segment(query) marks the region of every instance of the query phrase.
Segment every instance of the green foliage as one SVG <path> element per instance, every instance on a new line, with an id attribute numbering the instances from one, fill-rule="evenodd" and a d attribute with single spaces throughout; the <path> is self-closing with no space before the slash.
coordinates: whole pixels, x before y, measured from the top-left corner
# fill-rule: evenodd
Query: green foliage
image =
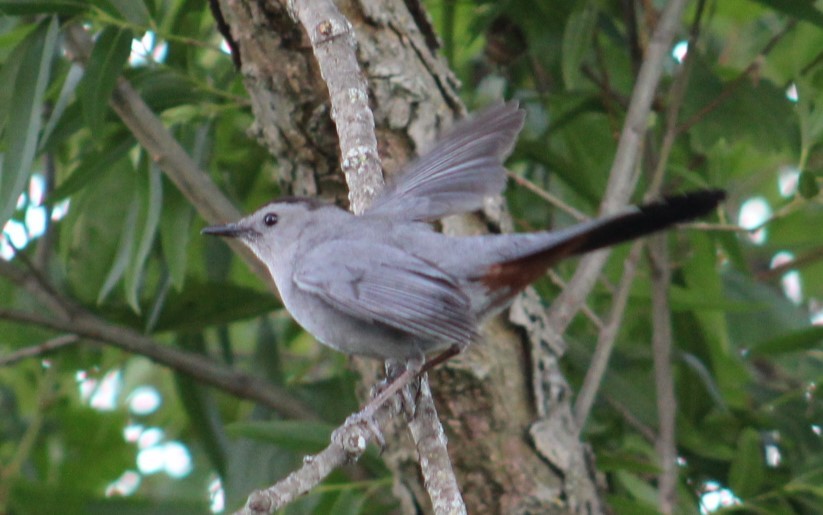
<path id="1" fill-rule="evenodd" d="M 148 335 L 168 347 L 211 358 L 279 384 L 318 416 L 315 422 L 283 420 L 266 408 L 231 396 L 136 356 L 86 341 L 45 356 L 0 367 L 0 513 L 202 513 L 208 510 L 210 489 L 219 476 L 230 509 L 242 503 L 249 492 L 287 474 L 328 439 L 329 431 L 355 409 L 354 378 L 340 356 L 319 347 L 286 316 L 273 296 L 222 243 L 200 239 L 201 218 L 157 165 L 162 156 L 147 155 L 107 102 L 124 76 L 192 157 L 239 207 L 248 210 L 278 193 L 267 153 L 245 133 L 253 120 L 241 75 L 218 48 L 221 41 L 205 1 L 191 0 L 0 0 L 0 223 L 27 224 L 38 199 L 25 194 L 33 176 L 46 185 L 45 209 L 69 209 L 60 221 L 47 219 L 47 235 L 32 235 L 13 264 L 32 263 L 66 298 L 112 323 Z M 823 372 L 821 328 L 810 323 L 823 297 L 823 211 L 820 207 L 820 182 L 823 171 L 823 10 L 811 0 L 708 1 L 686 65 L 667 58 L 644 144 L 638 200 L 649 183 L 667 129 L 675 90 L 686 73 L 685 93 L 674 121 L 677 133 L 666 168 L 665 192 L 709 186 L 727 188 L 731 198 L 711 224 L 734 224 L 747 199 L 760 196 L 773 208 L 763 243 L 754 243 L 746 232 L 680 229 L 670 236 L 673 284 L 670 291 L 677 403 L 678 513 L 698 513 L 713 489 L 728 489 L 745 513 L 819 513 L 823 508 L 823 406 L 818 389 Z M 584 212 L 594 214 L 603 195 L 637 71 L 658 13 L 644 10 L 663 2 L 509 0 L 472 2 L 427 2 L 450 64 L 464 84 L 463 97 L 473 110 L 502 94 L 519 100 L 529 115 L 510 164 L 512 171 Z M 651 347 L 651 280 L 642 265 L 612 359 L 584 438 L 591 443 L 607 487 L 607 500 L 617 514 L 656 513 L 659 465 L 653 438 L 658 424 Z M 288 509 L 287 513 L 384 513 L 393 508 L 390 480 L 378 457 L 366 455 L 356 481 L 338 470 L 322 487 Z M 162 442 L 179 441 L 191 452 L 192 470 L 186 477 L 140 471 L 134 492 L 106 496 L 125 471 L 138 471 L 137 458 L 151 445 L 123 438 L 125 430 L 162 429 Z M 523 230 L 572 223 L 572 217 L 528 190 L 511 185 L 507 194 L 513 218 Z M 591 359 L 597 330 L 580 316 L 565 335 L 570 344 L 565 363 L 569 381 L 580 386 Z M 58 335 L 54 331 L 1 320 L 0 358 Z M 60 45 L 69 22 L 85 24 L 96 38 L 87 68 L 72 64 Z M 617 249 L 587 305 L 605 320 L 627 251 Z M 52 315 L 14 283 L 1 279 L 0 308 Z M 121 374 L 111 405 L 96 409 L 86 388 L 102 385 L 108 372 Z M 143 414 L 132 408 L 130 394 L 150 384 L 163 400 L 155 411 Z M 676 41 L 686 41 L 701 3 L 695 2 L 682 22 Z M 794 268 L 773 272 L 773 258 L 786 251 L 798 261 Z M 783 284 L 798 277 L 803 290 L 791 301 Z M 536 285 L 548 304 L 558 289 L 547 281 Z M 132 44 L 153 39 L 145 55 L 135 56 Z M 575 263 L 562 263 L 556 273 L 570 278 Z M 795 177 L 798 187 L 781 190 L 780 181 Z"/>
<path id="2" fill-rule="evenodd" d="M 97 39 L 79 87 L 80 93 L 80 102 L 83 109 L 86 124 L 93 133 L 99 133 L 103 130 L 104 117 L 108 109 L 108 100 L 130 52 L 133 35 L 130 30 L 121 30 L 115 27 L 106 27 Z"/>
<path id="3" fill-rule="evenodd" d="M 27 185 L 35 155 L 41 123 L 40 111 L 45 91 L 49 81 L 51 60 L 56 48 L 58 27 L 56 17 L 45 20 L 20 43 L 5 63 L 2 79 L 11 92 L 7 105 L 3 106 L 5 122 L 4 139 L 5 154 L 0 165 L 0 221 L 6 221 L 14 211 L 18 198 Z"/>

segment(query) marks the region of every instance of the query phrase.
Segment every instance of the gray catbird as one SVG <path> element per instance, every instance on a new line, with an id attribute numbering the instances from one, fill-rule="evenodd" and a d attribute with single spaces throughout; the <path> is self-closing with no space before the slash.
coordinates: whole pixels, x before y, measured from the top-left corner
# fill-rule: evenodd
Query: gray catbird
<path id="1" fill-rule="evenodd" d="M 523 124 L 524 113 L 515 102 L 494 106 L 457 125 L 433 149 L 407 166 L 362 215 L 356 216 L 338 207 L 309 198 L 280 198 L 235 223 L 205 228 L 202 233 L 239 238 L 267 265 L 284 303 L 294 319 L 321 342 L 344 353 L 370 356 L 390 361 L 420 361 L 427 353 L 448 348 L 461 349 L 478 336 L 478 327 L 484 320 L 508 306 L 513 297 L 559 260 L 636 238 L 711 212 L 725 196 L 720 190 L 702 190 L 668 198 L 611 216 L 551 232 L 451 237 L 438 233 L 427 223 L 445 216 L 480 209 L 485 197 L 499 195 L 506 182 L 502 159 L 508 155 Z"/>

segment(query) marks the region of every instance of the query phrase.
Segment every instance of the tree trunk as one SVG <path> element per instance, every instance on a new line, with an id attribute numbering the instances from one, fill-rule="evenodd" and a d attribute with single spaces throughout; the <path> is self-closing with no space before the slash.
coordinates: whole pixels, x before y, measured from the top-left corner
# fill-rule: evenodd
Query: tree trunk
<path id="1" fill-rule="evenodd" d="M 593 471 L 571 415 L 571 392 L 559 369 L 557 361 L 563 350 L 541 338 L 542 309 L 534 292 L 526 292 L 514 306 L 521 331 L 504 317 L 488 322 L 482 341 L 430 374 L 434 396 L 449 439 L 449 451 L 469 513 L 602 513 Z M 277 157 L 283 190 L 300 195 L 321 195 L 345 204 L 347 189 L 341 173 L 327 85 L 321 74 L 305 31 L 291 17 L 285 1 L 249 0 L 219 0 L 235 44 L 256 120 L 251 132 Z M 465 112 L 457 94 L 457 81 L 437 52 L 437 39 L 421 5 L 414 0 L 339 0 L 336 5 L 352 25 L 357 39 L 358 61 L 367 81 L 375 122 L 379 154 L 388 177 Z M 390 443 L 383 457 L 395 475 L 396 491 L 408 514 L 419 506 L 429 513 L 430 503 L 421 483 L 416 453 L 398 416 L 394 430 L 386 433 Z M 485 232 L 489 226 L 510 227 L 503 210 L 491 205 L 482 216 L 453 217 L 443 222 L 444 231 L 457 234 Z M 363 375 L 365 384 L 373 384 L 379 364 L 355 357 L 353 364 Z"/>

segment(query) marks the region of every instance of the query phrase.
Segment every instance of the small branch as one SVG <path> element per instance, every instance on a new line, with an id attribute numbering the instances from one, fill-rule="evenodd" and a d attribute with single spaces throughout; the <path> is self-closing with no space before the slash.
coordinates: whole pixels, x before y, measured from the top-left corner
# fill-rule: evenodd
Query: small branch
<path id="1" fill-rule="evenodd" d="M 658 435 L 656 443 L 657 452 L 660 460 L 660 472 L 658 478 L 658 493 L 661 513 L 668 515 L 674 513 L 676 505 L 677 473 L 676 428 L 676 400 L 674 388 L 674 378 L 671 361 L 673 343 L 672 338 L 671 319 L 668 295 L 671 280 L 670 275 L 667 242 L 665 235 L 654 235 L 649 240 L 649 259 L 652 271 L 652 299 L 653 351 L 658 418 Z"/>
<path id="2" fill-rule="evenodd" d="M 677 126 L 677 120 L 684 101 L 694 61 L 693 52 L 687 54 L 678 74 L 669 92 L 668 105 L 666 111 L 666 129 L 655 169 L 652 174 L 651 182 L 647 191 L 646 200 L 651 200 L 660 193 L 672 148 L 678 135 Z M 696 45 L 699 34 L 699 24 L 705 3 L 701 0 L 698 4 L 697 13 L 690 32 L 688 48 L 693 49 Z"/>
<path id="3" fill-rule="evenodd" d="M 780 277 L 787 272 L 793 270 L 797 270 L 805 266 L 811 265 L 823 260 L 823 247 L 811 251 L 801 256 L 767 270 L 760 271 L 756 275 L 757 279 L 761 281 L 765 281 Z"/>
<path id="4" fill-rule="evenodd" d="M 287 505 L 314 488 L 336 469 L 347 463 L 357 461 L 365 451 L 369 440 L 375 437 L 374 430 L 359 422 L 351 423 L 347 420 L 342 426 L 333 432 L 330 445 L 318 454 L 304 458 L 302 467 L 270 487 L 252 492 L 248 498 L 245 506 L 234 515 L 256 515 L 269 514 Z M 394 410 L 390 402 L 379 407 L 373 415 L 373 423 L 377 430 L 386 423 Z M 356 415 L 349 419 L 355 419 Z"/>
<path id="5" fill-rule="evenodd" d="M 109 323 L 63 297 L 41 279 L 35 279 L 8 262 L 0 260 L 0 275 L 25 289 L 36 299 L 48 307 L 55 309 L 53 314 L 31 312 L 0 308 L 0 318 L 72 334 L 111 345 L 131 353 L 141 355 L 239 397 L 257 401 L 291 417 L 306 419 L 317 419 L 316 414 L 286 390 L 250 375 L 232 370 L 216 363 L 202 355 L 189 353 L 166 345 L 160 345 L 150 338 L 128 328 Z"/>
<path id="6" fill-rule="evenodd" d="M 238 397 L 257 401 L 289 417 L 301 419 L 317 419 L 316 414 L 284 389 L 250 375 L 232 370 L 216 363 L 204 356 L 190 353 L 164 345 L 160 345 L 151 339 L 127 328 L 111 324 L 87 312 L 76 312 L 73 319 L 67 320 L 30 312 L 0 308 L 0 319 L 13 321 L 72 334 L 111 345 L 125 351 L 146 357 L 160 364 L 186 374 L 206 384 L 218 387 L 222 390 Z"/>
<path id="7" fill-rule="evenodd" d="M 656 440 L 656 434 L 653 429 L 646 425 L 636 417 L 629 408 L 622 403 L 624 399 L 619 399 L 612 395 L 606 393 L 604 396 L 606 402 L 617 412 L 621 415 L 628 424 L 632 427 L 650 443 L 654 443 Z"/>
<path id="8" fill-rule="evenodd" d="M 341 165 L 347 181 L 351 210 L 356 214 L 360 214 L 369 206 L 376 195 L 383 187 L 382 168 L 377 149 L 373 114 L 369 108 L 368 86 L 359 66 L 356 53 L 357 41 L 350 23 L 330 0 L 303 1 L 289 0 L 288 5 L 293 19 L 303 26 L 308 36 L 323 79 L 328 87 L 331 104 L 331 117 L 336 122 L 341 154 Z"/>
<path id="9" fill-rule="evenodd" d="M 634 279 L 643 244 L 642 239 L 634 242 L 624 265 L 624 272 L 613 300 L 612 307 L 608 320 L 599 333 L 596 347 L 574 407 L 574 416 L 577 426 L 581 431 L 584 426 L 599 389 L 609 361 L 625 311 L 629 295 Z"/>
<path id="10" fill-rule="evenodd" d="M 597 314 L 592 309 L 589 305 L 584 302 L 581 307 L 581 312 L 598 330 L 602 330 L 603 326 L 603 322 Z M 561 290 L 566 288 L 567 284 L 558 273 L 551 269 L 549 269 L 547 273 L 549 280 Z"/>
<path id="11" fill-rule="evenodd" d="M 32 259 L 34 263 L 34 267 L 39 270 L 47 270 L 54 249 L 53 248 L 56 237 L 55 230 L 55 225 L 51 219 L 53 213 L 54 207 L 45 201 L 50 195 L 54 188 L 56 173 L 55 158 L 53 152 L 46 152 L 43 156 L 43 201 L 41 201 L 41 206 L 44 211 L 44 218 L 45 224 L 43 233 L 39 239 Z"/>
<path id="12" fill-rule="evenodd" d="M 707 222 L 690 222 L 678 224 L 678 227 L 685 229 L 701 230 L 705 231 L 740 232 L 752 233 L 757 230 L 746 229 L 738 225 Z"/>
<path id="13" fill-rule="evenodd" d="M 15 363 L 24 359 L 39 357 L 67 346 L 75 344 L 79 339 L 75 334 L 66 334 L 48 340 L 40 344 L 20 349 L 0 358 L 0 367 L 7 366 Z"/>
<path id="14" fill-rule="evenodd" d="M 566 203 L 561 199 L 553 195 L 533 182 L 527 179 L 507 170 L 506 175 L 510 178 L 517 184 L 529 190 L 556 208 L 560 209 L 579 221 L 585 221 L 591 219 L 589 217 L 572 206 Z"/>
<path id="15" fill-rule="evenodd" d="M 656 448 L 660 462 L 660 472 L 658 476 L 658 497 L 661 514 L 669 515 L 675 512 L 677 497 L 676 402 L 674 380 L 671 361 L 673 344 L 670 309 L 668 294 L 671 284 L 670 259 L 665 235 L 654 235 L 649 240 L 649 259 L 652 281 L 652 344 L 658 417 L 658 434 L 656 440 Z M 692 68 L 693 58 L 690 51 L 671 89 L 668 108 L 666 112 L 666 129 L 660 154 L 652 176 L 647 198 L 657 196 L 662 188 L 670 154 L 678 134 L 677 121 L 684 99 Z M 705 6 L 705 0 L 699 0 L 689 39 L 689 49 L 694 49 L 699 36 L 700 24 Z"/>

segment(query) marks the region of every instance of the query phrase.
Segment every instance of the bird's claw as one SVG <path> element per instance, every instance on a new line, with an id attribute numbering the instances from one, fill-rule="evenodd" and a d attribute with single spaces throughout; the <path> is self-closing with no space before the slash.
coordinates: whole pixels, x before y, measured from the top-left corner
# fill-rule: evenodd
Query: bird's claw
<path id="1" fill-rule="evenodd" d="M 374 413 L 367 409 L 365 409 L 348 417 L 342 426 L 332 433 L 332 440 L 339 443 L 350 454 L 361 454 L 365 449 L 367 438 L 369 433 L 378 445 L 382 453 L 386 446 L 386 442 L 382 432 L 374 416 Z M 367 435 L 362 434 L 364 431 L 368 433 Z"/>

